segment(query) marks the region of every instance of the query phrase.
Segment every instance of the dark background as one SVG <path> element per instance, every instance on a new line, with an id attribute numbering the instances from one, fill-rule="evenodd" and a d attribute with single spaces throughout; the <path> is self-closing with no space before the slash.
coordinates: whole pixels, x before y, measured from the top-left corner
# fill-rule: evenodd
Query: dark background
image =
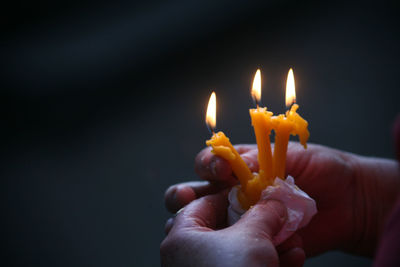
<path id="1" fill-rule="evenodd" d="M 399 87 L 399 10 L 394 1 L 365 2 L 333 1 L 183 1 L 127 1 L 123 2 L 71 1 L 62 0 L 54 2 L 20 2 L 1 10 L 1 128 L 1 192 L 3 207 L 1 232 L 3 247 L 1 261 L 8 266 L 159 266 L 159 244 L 164 237 L 163 226 L 169 215 L 163 207 L 163 192 L 171 184 L 196 178 L 193 168 L 193 159 L 209 136 L 204 123 L 204 113 L 210 92 L 216 89 L 218 100 L 218 128 L 224 131 L 234 143 L 252 143 L 254 139 L 247 109 L 252 106 L 249 89 L 256 68 L 261 66 L 263 77 L 263 104 L 276 113 L 284 112 L 284 87 L 289 66 L 294 68 L 300 114 L 310 122 L 310 141 L 369 156 L 394 157 L 389 127 L 398 111 Z M 330 253 L 307 261 L 306 266 L 363 266 L 371 264 L 369 260 L 338 253 Z"/>

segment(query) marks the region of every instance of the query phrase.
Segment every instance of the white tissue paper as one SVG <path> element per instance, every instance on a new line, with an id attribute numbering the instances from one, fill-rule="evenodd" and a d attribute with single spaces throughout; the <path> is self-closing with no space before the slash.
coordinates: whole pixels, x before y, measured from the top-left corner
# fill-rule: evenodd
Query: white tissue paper
<path id="1" fill-rule="evenodd" d="M 286 206 L 288 218 L 286 222 L 278 234 L 274 237 L 273 242 L 275 246 L 279 245 L 290 237 L 294 232 L 308 224 L 313 216 L 317 213 L 316 202 L 301 189 L 295 185 L 293 177 L 288 176 L 286 180 L 276 178 L 273 185 L 267 187 L 262 193 L 261 198 L 266 200 L 271 199 L 280 201 Z M 246 211 L 242 209 L 237 197 L 237 192 L 241 186 L 236 186 L 231 189 L 228 198 L 230 204 L 228 208 L 228 224 L 233 225 Z"/>

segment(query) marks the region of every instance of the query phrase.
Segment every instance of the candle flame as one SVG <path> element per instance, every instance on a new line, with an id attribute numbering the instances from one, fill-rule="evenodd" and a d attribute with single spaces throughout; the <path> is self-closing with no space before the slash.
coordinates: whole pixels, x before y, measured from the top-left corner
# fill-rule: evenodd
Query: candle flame
<path id="1" fill-rule="evenodd" d="M 254 77 L 251 93 L 252 98 L 254 102 L 258 105 L 260 103 L 261 97 L 261 73 L 260 69 L 257 69 L 256 73 Z"/>
<path id="2" fill-rule="evenodd" d="M 212 130 L 213 132 L 216 126 L 216 96 L 215 92 L 212 92 L 212 93 L 209 100 L 206 115 L 206 122 L 208 128 Z"/>
<path id="3" fill-rule="evenodd" d="M 289 107 L 293 104 L 296 103 L 296 99 L 295 84 L 293 70 L 294 69 L 290 68 L 287 79 L 286 88 L 286 107 L 290 108 Z"/>

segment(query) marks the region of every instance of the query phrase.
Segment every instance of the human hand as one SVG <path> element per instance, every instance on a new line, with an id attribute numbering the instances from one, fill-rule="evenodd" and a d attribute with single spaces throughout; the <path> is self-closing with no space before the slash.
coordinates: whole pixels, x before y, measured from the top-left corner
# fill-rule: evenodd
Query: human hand
<path id="1" fill-rule="evenodd" d="M 289 240 L 276 249 L 271 241 L 274 235 L 278 233 L 287 218 L 286 209 L 280 202 L 262 200 L 251 209 L 234 225 L 226 228 L 227 198 L 227 189 L 217 194 L 205 196 L 193 201 L 184 208 L 167 226 L 168 235 L 161 245 L 161 261 L 163 266 L 292 266 L 302 266 L 306 256 L 301 248 L 301 239 L 296 235 L 292 236 Z"/>
<path id="2" fill-rule="evenodd" d="M 372 256 L 381 232 L 385 219 L 393 204 L 399 191 L 400 185 L 398 167 L 396 161 L 383 159 L 363 157 L 322 146 L 310 144 L 305 151 L 298 143 L 290 143 L 287 155 L 287 173 L 294 177 L 298 186 L 316 200 L 318 212 L 307 227 L 298 232 L 303 239 L 304 247 L 307 255 L 313 255 L 334 249 L 341 249 L 348 252 Z M 170 187 L 166 193 L 166 205 L 172 211 L 180 208 L 196 198 L 207 194 L 216 192 L 222 188 L 231 186 L 237 182 L 228 163 L 224 160 L 212 154 L 210 148 L 206 148 L 197 155 L 195 163 L 195 168 L 200 177 L 210 182 L 185 183 Z M 258 170 L 257 155 L 257 147 L 253 145 L 242 145 L 236 147 L 253 172 Z"/>

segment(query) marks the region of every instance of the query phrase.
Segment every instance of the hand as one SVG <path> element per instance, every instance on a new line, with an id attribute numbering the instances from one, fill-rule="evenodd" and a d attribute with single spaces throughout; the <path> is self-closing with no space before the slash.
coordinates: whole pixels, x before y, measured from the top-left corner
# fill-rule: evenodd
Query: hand
<path id="1" fill-rule="evenodd" d="M 383 159 L 363 157 L 322 146 L 310 144 L 306 151 L 297 143 L 290 143 L 287 156 L 287 173 L 294 177 L 298 186 L 316 200 L 318 212 L 308 226 L 298 232 L 303 239 L 304 247 L 307 255 L 313 255 L 334 249 L 341 249 L 345 251 L 369 256 L 373 256 L 386 216 L 390 210 L 399 192 L 400 184 L 398 166 L 395 161 Z M 196 198 L 228 187 L 237 182 L 228 163 L 224 160 L 212 154 L 210 148 L 206 148 L 196 157 L 195 166 L 196 171 L 202 179 L 208 180 L 210 182 L 185 183 L 170 187 L 166 193 L 166 206 L 173 211 L 187 204 Z M 242 145 L 236 147 L 253 172 L 258 170 L 257 157 L 257 148 L 253 145 Z"/>
<path id="2" fill-rule="evenodd" d="M 225 227 L 227 208 L 227 190 L 221 193 L 200 198 L 187 205 L 167 226 L 168 235 L 161 245 L 161 260 L 163 266 L 280 266 L 302 266 L 305 259 L 304 251 L 300 248 L 302 239 L 295 235 L 276 250 L 271 241 L 274 235 L 278 233 L 287 218 L 286 209 L 279 201 L 261 201 L 245 214 L 235 225 L 219 230 L 221 227 Z"/>

